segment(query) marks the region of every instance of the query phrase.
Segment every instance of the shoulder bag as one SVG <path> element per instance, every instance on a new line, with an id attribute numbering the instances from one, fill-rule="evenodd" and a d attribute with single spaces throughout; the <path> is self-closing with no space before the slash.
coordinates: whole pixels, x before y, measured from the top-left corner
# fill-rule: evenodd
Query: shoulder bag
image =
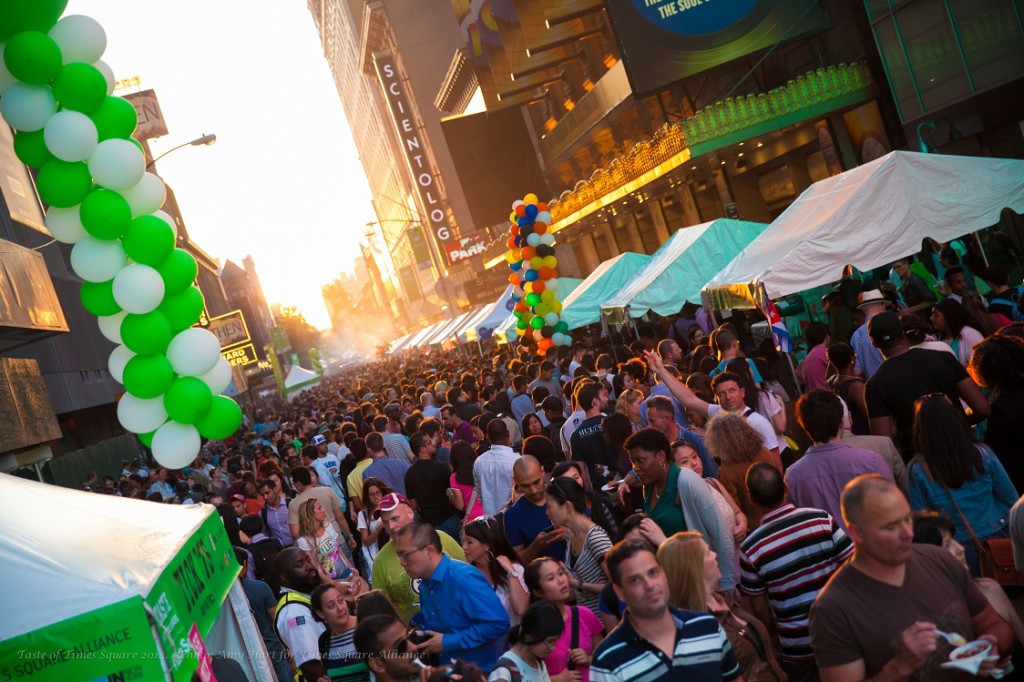
<path id="1" fill-rule="evenodd" d="M 971 536 L 978 553 L 980 570 L 983 577 L 991 578 L 1003 586 L 1024 586 L 1024 572 L 1016 570 L 1014 562 L 1012 544 L 1010 538 L 1002 538 L 983 540 L 979 539 L 944 482 L 939 481 Z"/>

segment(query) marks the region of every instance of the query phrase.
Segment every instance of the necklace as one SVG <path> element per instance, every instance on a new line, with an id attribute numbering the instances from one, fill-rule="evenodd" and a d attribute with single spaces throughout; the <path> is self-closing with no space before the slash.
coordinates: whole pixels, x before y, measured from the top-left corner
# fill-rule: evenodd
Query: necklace
<path id="1" fill-rule="evenodd" d="M 664 494 L 665 487 L 667 487 L 667 479 L 665 483 L 657 493 L 652 492 L 650 500 L 650 506 L 652 509 L 655 508 L 662 495 Z"/>

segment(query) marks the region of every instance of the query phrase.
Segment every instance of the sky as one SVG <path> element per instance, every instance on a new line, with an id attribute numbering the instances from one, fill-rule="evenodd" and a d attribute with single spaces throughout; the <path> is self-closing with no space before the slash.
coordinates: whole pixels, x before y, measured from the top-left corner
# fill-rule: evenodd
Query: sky
<path id="1" fill-rule="evenodd" d="M 330 327 L 320 288 L 344 271 L 352 272 L 366 222 L 375 221 L 369 188 L 312 19 L 303 0 L 70 0 L 65 14 L 83 14 L 97 20 L 107 32 L 107 48 L 103 58 L 118 79 L 139 76 L 142 87 L 116 91 L 118 95 L 151 88 L 156 92 L 170 134 L 150 141 L 154 156 L 209 132 L 218 135 L 215 145 L 179 149 L 157 163 L 158 172 L 175 192 L 190 239 L 223 264 L 228 259 L 239 262 L 247 254 L 252 254 L 268 302 L 297 306 L 315 327 Z"/>

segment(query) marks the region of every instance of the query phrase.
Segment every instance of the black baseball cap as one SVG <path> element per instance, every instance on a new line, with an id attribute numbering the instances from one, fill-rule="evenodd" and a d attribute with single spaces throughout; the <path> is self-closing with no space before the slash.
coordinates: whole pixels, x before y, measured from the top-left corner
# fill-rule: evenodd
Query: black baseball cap
<path id="1" fill-rule="evenodd" d="M 876 347 L 883 348 L 890 346 L 902 339 L 904 332 L 903 326 L 897 314 L 892 312 L 884 312 L 873 316 L 868 321 L 868 329 L 869 335 L 873 343 Z"/>

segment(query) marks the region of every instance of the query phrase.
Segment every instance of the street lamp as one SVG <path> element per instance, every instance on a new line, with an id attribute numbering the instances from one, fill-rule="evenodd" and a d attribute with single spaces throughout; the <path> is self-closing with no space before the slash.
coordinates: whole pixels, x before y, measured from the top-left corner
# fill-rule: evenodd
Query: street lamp
<path id="1" fill-rule="evenodd" d="M 202 136 L 190 141 L 171 148 L 150 161 L 146 166 L 147 171 L 157 161 L 171 153 L 186 146 L 208 146 L 214 144 L 217 138 L 215 134 L 203 134 Z"/>

